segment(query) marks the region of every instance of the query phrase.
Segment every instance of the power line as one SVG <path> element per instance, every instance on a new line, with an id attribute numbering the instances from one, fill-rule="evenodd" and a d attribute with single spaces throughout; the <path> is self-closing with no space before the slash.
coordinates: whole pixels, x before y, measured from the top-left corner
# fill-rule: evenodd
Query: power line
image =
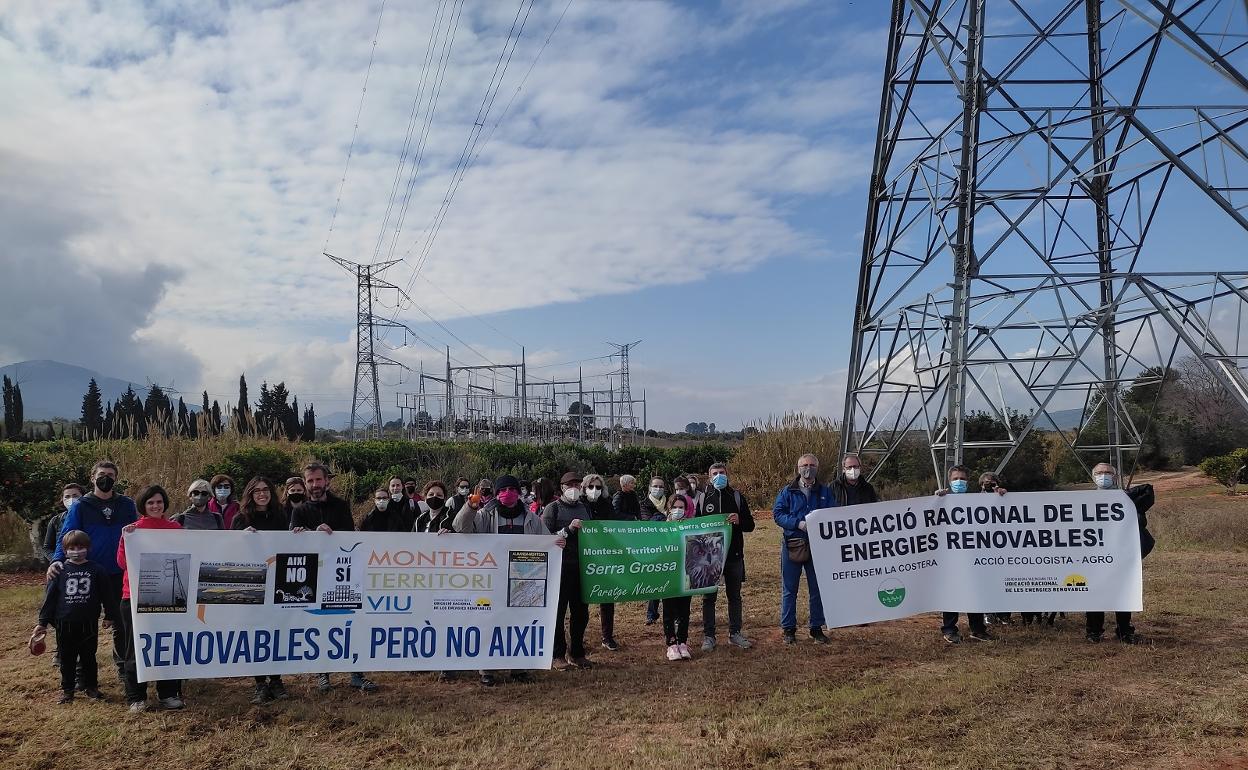
<path id="1" fill-rule="evenodd" d="M 524 346 L 524 344 L 510 335 L 486 321 L 480 316 L 475 314 L 468 308 L 461 303 L 452 295 L 434 283 L 424 275 L 417 276 L 440 293 L 472 318 L 519 346 Z"/>
<path id="2" fill-rule="evenodd" d="M 367 90 L 367 86 L 375 56 L 376 49 L 385 8 L 385 0 L 382 0 L 365 75 L 353 131 L 339 188 L 333 210 L 329 227 L 322 252 L 328 251 L 329 242 L 333 232 L 341 200 L 343 190 L 353 154 L 354 145 L 357 138 L 360 120 Z"/>

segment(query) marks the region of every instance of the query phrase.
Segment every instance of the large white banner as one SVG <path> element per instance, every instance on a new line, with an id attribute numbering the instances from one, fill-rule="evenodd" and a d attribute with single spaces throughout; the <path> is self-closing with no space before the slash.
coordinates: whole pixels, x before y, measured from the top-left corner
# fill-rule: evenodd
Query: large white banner
<path id="1" fill-rule="evenodd" d="M 813 559 L 828 625 L 834 627 L 895 619 L 931 611 L 984 612 L 1142 610 L 1142 580 L 1139 529 L 1134 505 L 1123 491 L 952 494 L 819 510 L 806 517 Z"/>
<path id="2" fill-rule="evenodd" d="M 139 680 L 341 671 L 523 669 L 550 669 L 562 554 L 553 536 L 483 534 L 223 532 L 139 529 L 125 536 Z"/>

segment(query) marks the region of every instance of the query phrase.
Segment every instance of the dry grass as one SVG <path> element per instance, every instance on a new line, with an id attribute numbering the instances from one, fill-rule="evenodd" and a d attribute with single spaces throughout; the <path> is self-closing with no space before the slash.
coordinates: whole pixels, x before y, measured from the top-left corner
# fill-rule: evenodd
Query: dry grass
<path id="1" fill-rule="evenodd" d="M 506 684 L 486 692 L 471 679 L 439 685 L 427 674 L 378 674 L 383 691 L 371 696 L 340 690 L 319 699 L 305 677 L 292 677 L 295 700 L 262 708 L 249 706 L 250 679 L 199 681 L 188 684 L 189 710 L 129 717 L 117 701 L 120 688 L 102 650 L 101 678 L 114 703 L 54 706 L 56 680 L 48 659 L 32 659 L 23 649 L 40 592 L 35 585 L 0 588 L 4 658 L 0 665 L 0 764 L 6 767 L 348 768 L 473 767 L 527 768 L 848 767 L 875 768 L 961 766 L 1016 768 L 1219 767 L 1242 761 L 1248 706 L 1248 555 L 1233 552 L 1170 550 L 1165 542 L 1146 564 L 1146 609 L 1138 624 L 1150 643 L 1136 648 L 1083 642 L 1080 617 L 1048 630 L 1005 629 L 999 642 L 948 647 L 940 641 L 936 616 L 831 632 L 832 645 L 783 647 L 776 629 L 779 534 L 764 523 L 748 541 L 747 631 L 758 643 L 748 652 L 725 647 L 687 663 L 666 663 L 657 628 L 643 626 L 641 604 L 622 605 L 618 611 L 623 652 L 598 651 L 592 672 L 542 673 L 532 685 Z M 1163 499 L 1158 523 L 1175 515 L 1194 521 L 1224 513 L 1185 501 L 1173 511 Z M 1248 514 L 1248 499 L 1227 499 L 1226 513 Z M 596 643 L 594 611 L 588 638 Z"/>

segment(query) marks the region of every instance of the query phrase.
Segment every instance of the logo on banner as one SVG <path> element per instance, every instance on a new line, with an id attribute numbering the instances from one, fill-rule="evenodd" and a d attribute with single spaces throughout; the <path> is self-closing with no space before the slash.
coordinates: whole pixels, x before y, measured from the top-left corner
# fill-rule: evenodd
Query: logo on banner
<path id="1" fill-rule="evenodd" d="M 888 608 L 894 608 L 900 606 L 904 600 L 906 593 L 906 588 L 900 581 L 894 578 L 889 578 L 879 585 L 877 592 L 877 596 L 881 604 Z"/>
<path id="2" fill-rule="evenodd" d="M 333 564 L 331 574 L 332 582 L 321 595 L 321 609 L 350 610 L 363 609 L 363 593 L 361 585 L 363 568 L 358 562 L 356 547 L 358 542 L 349 549 L 339 547 L 339 553 L 333 556 Z"/>
<path id="3" fill-rule="evenodd" d="M 315 601 L 316 593 L 319 555 L 315 553 L 278 553 L 275 558 L 276 563 L 273 599 L 275 604 L 294 605 L 308 605 Z"/>
<path id="4" fill-rule="evenodd" d="M 1087 580 L 1084 576 L 1077 574 L 1070 574 L 1064 580 L 1064 585 L 1068 587 L 1075 587 L 1073 586 L 1084 587 L 1088 585 Z"/>

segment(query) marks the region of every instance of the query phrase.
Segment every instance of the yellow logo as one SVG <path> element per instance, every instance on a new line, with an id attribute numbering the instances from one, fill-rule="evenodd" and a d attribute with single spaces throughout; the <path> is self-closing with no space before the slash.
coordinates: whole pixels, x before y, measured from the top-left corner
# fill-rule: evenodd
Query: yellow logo
<path id="1" fill-rule="evenodd" d="M 1071 574 L 1066 577 L 1064 581 L 1064 586 L 1074 586 L 1087 587 L 1087 580 L 1084 576 L 1077 574 Z"/>
<path id="2" fill-rule="evenodd" d="M 491 600 L 487 597 L 481 597 L 476 600 L 476 606 L 487 607 L 491 606 Z"/>

